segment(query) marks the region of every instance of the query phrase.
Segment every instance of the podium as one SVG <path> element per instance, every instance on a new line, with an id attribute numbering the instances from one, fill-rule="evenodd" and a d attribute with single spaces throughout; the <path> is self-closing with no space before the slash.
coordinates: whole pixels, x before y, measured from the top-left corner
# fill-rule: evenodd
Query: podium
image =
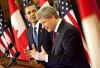
<path id="1" fill-rule="evenodd" d="M 45 68 L 42 64 L 38 64 L 36 60 L 27 61 L 16 59 L 16 64 L 12 65 L 8 67 L 8 64 L 11 58 L 7 57 L 4 57 L 0 58 L 0 66 L 3 68 Z"/>

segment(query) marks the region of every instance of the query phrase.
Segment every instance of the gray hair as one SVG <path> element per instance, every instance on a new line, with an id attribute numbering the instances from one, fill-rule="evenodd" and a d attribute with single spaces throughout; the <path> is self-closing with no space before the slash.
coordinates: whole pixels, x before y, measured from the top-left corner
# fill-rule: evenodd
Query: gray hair
<path id="1" fill-rule="evenodd" d="M 40 19 L 42 17 L 46 18 L 50 18 L 52 14 L 53 16 L 54 14 L 55 18 L 58 18 L 59 16 L 55 8 L 48 6 L 41 8 L 40 9 L 37 13 L 37 19 Z"/>

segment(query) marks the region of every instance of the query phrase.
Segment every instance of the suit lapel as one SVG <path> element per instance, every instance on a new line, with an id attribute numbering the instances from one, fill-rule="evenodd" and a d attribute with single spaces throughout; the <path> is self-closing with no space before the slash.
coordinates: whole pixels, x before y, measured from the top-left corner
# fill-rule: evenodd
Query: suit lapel
<path id="1" fill-rule="evenodd" d="M 40 46 L 42 42 L 43 34 L 43 32 L 41 24 L 39 24 L 38 35 L 38 45 Z"/>
<path id="2" fill-rule="evenodd" d="M 31 24 L 27 29 L 27 34 L 30 46 L 29 44 L 29 48 L 32 49 L 32 45 L 30 45 L 34 42 L 33 39 L 33 29 Z"/>
<path id="3" fill-rule="evenodd" d="M 68 25 L 72 25 L 67 23 L 68 22 L 64 22 L 64 20 L 62 20 L 60 26 L 59 24 L 58 30 L 56 34 L 55 43 L 53 46 L 52 50 L 52 54 L 55 55 L 57 50 L 59 49 L 57 49 L 60 45 L 61 47 L 61 43 L 64 41 L 62 41 L 64 36 L 64 33 L 67 32 L 65 31 L 71 27 Z"/>
<path id="4" fill-rule="evenodd" d="M 56 32 L 55 43 L 53 44 L 52 53 L 53 54 L 55 54 L 55 51 L 57 47 L 61 45 L 64 34 L 63 29 L 64 23 L 63 25 L 62 21 L 58 28 L 58 31 Z"/>
<path id="5" fill-rule="evenodd" d="M 57 47 L 61 45 L 62 40 L 63 36 L 64 33 L 56 32 L 55 44 L 54 42 L 54 45 L 53 43 L 52 54 L 55 54 L 55 51 Z"/>

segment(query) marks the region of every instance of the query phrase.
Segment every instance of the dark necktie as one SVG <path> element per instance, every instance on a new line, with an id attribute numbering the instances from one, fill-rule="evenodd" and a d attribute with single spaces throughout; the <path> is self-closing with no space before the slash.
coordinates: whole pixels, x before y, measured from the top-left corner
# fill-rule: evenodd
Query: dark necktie
<path id="1" fill-rule="evenodd" d="M 38 48 L 38 36 L 36 30 L 38 28 L 34 27 L 33 32 L 33 37 L 37 50 Z"/>
<path id="2" fill-rule="evenodd" d="M 53 37 L 52 38 L 54 44 L 55 42 L 55 32 L 53 32 Z"/>

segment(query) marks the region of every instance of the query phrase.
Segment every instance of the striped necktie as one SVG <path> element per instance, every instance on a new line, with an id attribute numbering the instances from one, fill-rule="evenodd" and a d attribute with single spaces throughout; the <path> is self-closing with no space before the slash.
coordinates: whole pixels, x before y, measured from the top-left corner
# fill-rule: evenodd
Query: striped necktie
<path id="1" fill-rule="evenodd" d="M 36 47 L 37 50 L 38 48 L 38 36 L 36 30 L 38 28 L 34 27 L 33 32 L 33 37 Z"/>

